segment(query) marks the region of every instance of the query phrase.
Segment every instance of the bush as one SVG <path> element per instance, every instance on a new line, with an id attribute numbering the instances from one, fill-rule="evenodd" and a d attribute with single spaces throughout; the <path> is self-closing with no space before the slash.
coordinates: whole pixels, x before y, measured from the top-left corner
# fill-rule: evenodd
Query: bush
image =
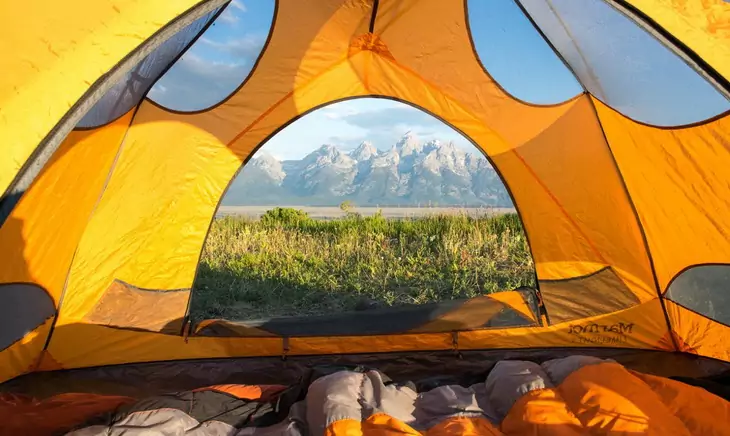
<path id="1" fill-rule="evenodd" d="M 346 213 L 346 214 L 351 212 L 354 207 L 354 203 L 350 200 L 346 200 L 341 203 L 339 207 L 342 211 Z"/>
<path id="2" fill-rule="evenodd" d="M 307 213 L 301 210 L 290 208 L 286 208 L 276 207 L 276 208 L 269 210 L 262 216 L 260 220 L 263 225 L 271 227 L 272 226 L 279 226 L 289 228 L 297 227 L 311 220 L 311 219 Z"/>

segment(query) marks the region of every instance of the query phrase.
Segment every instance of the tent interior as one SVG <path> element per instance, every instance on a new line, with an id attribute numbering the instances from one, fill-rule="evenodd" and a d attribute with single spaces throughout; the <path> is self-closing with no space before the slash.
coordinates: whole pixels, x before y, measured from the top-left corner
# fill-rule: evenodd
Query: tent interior
<path id="1" fill-rule="evenodd" d="M 0 52 L 4 53 L 0 81 L 0 353 L 0 434 L 185 434 L 730 434 L 730 171 L 730 3 L 723 0 L 83 0 L 45 1 L 0 3 Z M 324 315 L 256 320 L 196 319 L 190 316 L 191 291 L 207 234 L 228 186 L 255 152 L 289 124 L 333 103 L 362 98 L 388 99 L 413 106 L 451 126 L 481 151 L 501 178 L 522 221 L 535 267 L 536 285 L 447 302 Z M 257 9 L 256 27 L 265 33 L 260 43 L 243 37 L 225 45 L 208 34 Z M 245 53 L 251 62 L 240 64 L 197 56 L 196 46 L 217 46 L 225 53 Z M 207 81 L 175 82 L 203 65 L 214 68 Z M 543 90 L 538 100 L 522 94 L 524 87 Z"/>

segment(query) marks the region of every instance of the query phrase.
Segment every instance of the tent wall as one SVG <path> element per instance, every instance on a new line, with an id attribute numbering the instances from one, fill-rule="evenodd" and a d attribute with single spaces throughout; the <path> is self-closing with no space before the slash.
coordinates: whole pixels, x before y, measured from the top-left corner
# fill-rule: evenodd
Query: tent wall
<path id="1" fill-rule="evenodd" d="M 272 36 L 266 53 L 244 86 L 224 103 L 207 112 L 191 114 L 172 113 L 147 101 L 142 104 L 126 139 L 114 172 L 82 239 L 69 275 L 67 294 L 49 350 L 56 360 L 65 361 L 64 354 L 74 355 L 69 360 L 83 361 L 83 356 L 71 351 L 77 343 L 91 340 L 78 326 L 88 322 L 87 315 L 99 312 L 97 307 L 115 279 L 124 282 L 146 294 L 143 298 L 157 297 L 158 301 L 149 303 L 150 316 L 158 317 L 170 315 L 170 319 L 155 319 L 158 325 L 176 322 L 185 316 L 185 305 L 175 314 L 154 308 L 168 305 L 169 290 L 189 292 L 209 225 L 226 186 L 256 147 L 294 117 L 316 106 L 343 96 L 358 95 L 364 91 L 348 57 L 349 40 L 367 31 L 371 6 L 365 2 L 318 1 L 311 4 L 300 2 L 280 2 Z M 118 344 L 114 334 L 102 337 L 94 353 L 116 358 L 128 354 L 111 352 L 102 345 L 108 339 Z M 142 327 L 116 318 L 110 312 L 107 323 L 116 327 L 138 329 Z M 172 337 L 173 345 L 160 347 L 167 352 L 178 348 L 179 337 Z M 79 333 L 65 335 L 69 329 Z"/>
<path id="2" fill-rule="evenodd" d="M 94 207 L 100 196 L 120 145 L 132 118 L 131 111 L 112 123 L 97 129 L 72 132 L 61 145 L 52 159 L 20 201 L 0 230 L 0 244 L 3 260 L 0 264 L 0 292 L 4 284 L 19 283 L 31 283 L 44 289 L 56 309 L 60 302 L 68 272 L 77 246 Z M 52 318 L 28 334 L 26 339 L 20 338 L 16 345 L 0 352 L 0 378 L 8 378 L 26 371 L 31 368 L 47 340 Z M 13 311 L 18 309 L 4 304 L 5 310 Z M 33 345 L 22 347 L 23 342 Z"/>
<path id="3" fill-rule="evenodd" d="M 602 124 L 645 231 L 656 272 L 658 285 L 662 293 L 689 307 L 682 308 L 673 302 L 668 311 L 671 325 L 680 342 L 711 356 L 726 359 L 730 357 L 726 347 L 717 346 L 717 334 L 728 328 L 716 322 L 730 312 L 730 302 L 726 296 L 730 281 L 722 272 L 730 268 L 730 248 L 727 243 L 730 232 L 730 223 L 725 217 L 730 216 L 730 175 L 726 169 L 730 163 L 730 113 L 705 122 L 683 127 L 661 128 L 637 123 L 599 102 L 595 101 Z M 665 294 L 670 285 L 692 266 L 717 265 L 716 272 L 702 271 L 703 283 L 695 283 L 692 289 L 685 290 L 674 288 L 672 294 Z"/>
<path id="4" fill-rule="evenodd" d="M 271 38 L 254 72 L 230 98 L 210 110 L 188 114 L 169 111 L 147 101 L 138 110 L 113 173 L 82 238 L 68 278 L 67 292 L 49 348 L 53 361 L 65 367 L 178 358 L 247 355 L 278 355 L 285 346 L 281 338 L 189 338 L 187 344 L 179 335 L 155 333 L 179 324 L 185 313 L 180 301 L 188 296 L 208 227 L 227 185 L 247 159 L 268 138 L 306 112 L 344 98 L 372 95 L 398 99 L 426 110 L 463 132 L 490 156 L 514 195 L 532 245 L 539 277 L 556 322 L 581 319 L 631 323 L 632 337 L 617 339 L 632 347 L 657 348 L 667 329 L 652 282 L 648 258 L 631 208 L 587 96 L 550 106 L 527 105 L 508 96 L 483 69 L 473 54 L 466 23 L 466 10 L 459 6 L 443 10 L 441 1 L 380 1 L 375 20 L 368 2 L 279 2 Z M 338 338 L 292 338 L 287 345 L 294 354 L 363 349 L 395 350 L 452 348 L 452 333 Z M 540 329 L 513 329 L 509 333 L 484 331 L 462 333 L 466 347 L 513 347 L 518 340 L 525 345 L 576 343 L 568 324 Z M 429 56 L 421 56 L 411 49 L 416 44 L 432 47 Z M 566 292 L 579 295 L 570 306 L 561 303 Z M 130 305 L 142 308 L 131 318 L 123 311 Z M 643 320 L 633 315 L 640 308 L 645 315 Z M 623 291 L 608 288 L 618 283 Z"/>
<path id="5" fill-rule="evenodd" d="M 730 326 L 718 322 L 667 299 L 665 304 L 672 326 L 676 341 L 682 351 L 730 362 L 730 352 L 727 345 L 727 339 L 730 334 Z"/>
<path id="6" fill-rule="evenodd" d="M 661 304 L 657 299 L 621 311 L 583 319 L 575 323 L 564 323 L 543 327 L 529 327 L 465 331 L 455 334 L 451 332 L 356 336 L 282 337 L 204 337 L 192 335 L 186 338 L 176 335 L 90 324 L 76 323 L 57 325 L 54 330 L 48 355 L 37 370 L 41 371 L 143 362 L 214 358 L 366 353 L 440 350 L 558 348 L 600 347 L 673 351 L 674 347 L 668 334 Z"/>
<path id="7" fill-rule="evenodd" d="M 594 295 L 588 297 L 608 312 L 657 297 L 639 229 L 589 101 L 583 97 L 554 106 L 537 106 L 524 104 L 507 95 L 479 64 L 472 50 L 466 24 L 466 10 L 456 7 L 443 9 L 438 1 L 399 2 L 381 1 L 375 27 L 392 57 L 377 56 L 371 69 L 371 91 L 400 98 L 425 108 L 461 131 L 489 156 L 514 196 L 529 238 L 539 281 L 572 279 L 594 273 L 608 266 L 614 267 L 624 283 L 623 296 L 606 298 Z M 557 322 L 591 315 L 580 310 L 588 301 L 576 301 L 576 306 L 555 308 Z M 428 56 L 422 56 L 411 48 L 419 43 L 432 48 Z M 557 302 L 562 298 L 552 298 L 543 292 L 546 301 Z M 408 19 L 398 19 L 406 10 Z"/>
<path id="8" fill-rule="evenodd" d="M 112 71 L 121 61 L 162 28 L 197 4 L 210 3 L 198 0 L 155 0 L 151 1 L 129 0 L 78 0 L 71 8 L 67 2 L 4 2 L 0 7 L 0 51 L 4 54 L 2 64 L 4 73 L 0 79 L 0 105 L 3 109 L 0 121 L 0 192 L 4 192 L 20 169 L 43 140 L 64 117 L 68 117 L 82 97 L 90 94 L 101 79 L 114 81 Z M 77 119 L 84 115 L 78 112 Z M 73 128 L 73 121 L 67 129 Z"/>
<path id="9" fill-rule="evenodd" d="M 660 289 L 664 292 L 672 278 L 688 266 L 709 263 L 730 263 L 730 247 L 727 242 L 730 231 L 730 222 L 723 217 L 730 216 L 730 175 L 726 169 L 730 164 L 730 138 L 726 135 L 730 128 L 730 114 L 708 122 L 682 128 L 658 128 L 637 123 L 596 101 L 600 119 L 647 236 L 649 246 L 653 257 Z"/>

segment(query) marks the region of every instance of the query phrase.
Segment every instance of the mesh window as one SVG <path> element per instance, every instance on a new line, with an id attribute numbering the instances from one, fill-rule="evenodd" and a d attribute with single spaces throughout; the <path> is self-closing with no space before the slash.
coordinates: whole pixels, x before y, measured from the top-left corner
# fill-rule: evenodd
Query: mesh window
<path id="1" fill-rule="evenodd" d="M 653 36 L 602 0 L 519 0 L 557 49 L 575 71 L 586 88 L 594 95 L 609 105 L 635 120 L 655 125 L 668 126 L 687 124 L 704 120 L 730 109 L 730 102 L 694 70 Z"/>
<path id="2" fill-rule="evenodd" d="M 261 0 L 244 2 L 233 0 L 213 24 L 152 88 L 149 98 L 158 104 L 175 111 L 198 111 L 207 109 L 224 101 L 240 87 L 251 73 L 264 48 L 267 38 L 271 31 L 276 3 L 275 0 Z"/>
<path id="3" fill-rule="evenodd" d="M 41 326 L 56 313 L 55 303 L 48 293 L 39 286 L 29 283 L 0 283 L 0 293 L 3 297 L 3 303 L 0 307 L 0 319 L 2 319 L 2 328 L 0 328 L 0 350 L 4 350 L 23 338 L 31 332 Z"/>
<path id="4" fill-rule="evenodd" d="M 215 9 L 193 22 L 163 43 L 143 59 L 116 84 L 95 104 L 78 124 L 77 128 L 92 128 L 104 125 L 120 117 L 138 104 L 144 97 L 150 88 L 160 76 L 198 34 L 215 15 L 219 9 Z"/>
<path id="5" fill-rule="evenodd" d="M 521 100 L 535 104 L 554 104 L 568 100 L 582 92 L 582 88 L 573 75 L 513 1 L 497 1 L 469 0 L 467 4 L 468 10 L 468 22 L 474 50 L 483 66 L 492 77 L 509 93 Z"/>
<path id="6" fill-rule="evenodd" d="M 686 270 L 680 274 L 671 282 L 665 295 L 669 299 L 691 310 L 723 324 L 730 325 L 730 265 L 699 265 Z"/>

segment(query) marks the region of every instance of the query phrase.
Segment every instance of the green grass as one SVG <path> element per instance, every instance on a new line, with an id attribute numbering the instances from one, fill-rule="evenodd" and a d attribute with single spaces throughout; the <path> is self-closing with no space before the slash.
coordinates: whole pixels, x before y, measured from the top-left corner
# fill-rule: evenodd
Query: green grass
<path id="1" fill-rule="evenodd" d="M 435 216 L 404 220 L 385 219 L 381 216 L 363 218 L 355 215 L 333 221 L 318 221 L 290 209 L 275 209 L 256 221 L 238 217 L 216 219 L 208 237 L 193 294 L 191 313 L 196 320 L 207 318 L 245 319 L 276 316 L 322 314 L 353 309 L 365 299 L 383 305 L 420 304 L 451 299 L 467 298 L 522 286 L 534 286 L 534 267 L 519 219 L 515 214 L 476 218 L 465 216 Z"/>

